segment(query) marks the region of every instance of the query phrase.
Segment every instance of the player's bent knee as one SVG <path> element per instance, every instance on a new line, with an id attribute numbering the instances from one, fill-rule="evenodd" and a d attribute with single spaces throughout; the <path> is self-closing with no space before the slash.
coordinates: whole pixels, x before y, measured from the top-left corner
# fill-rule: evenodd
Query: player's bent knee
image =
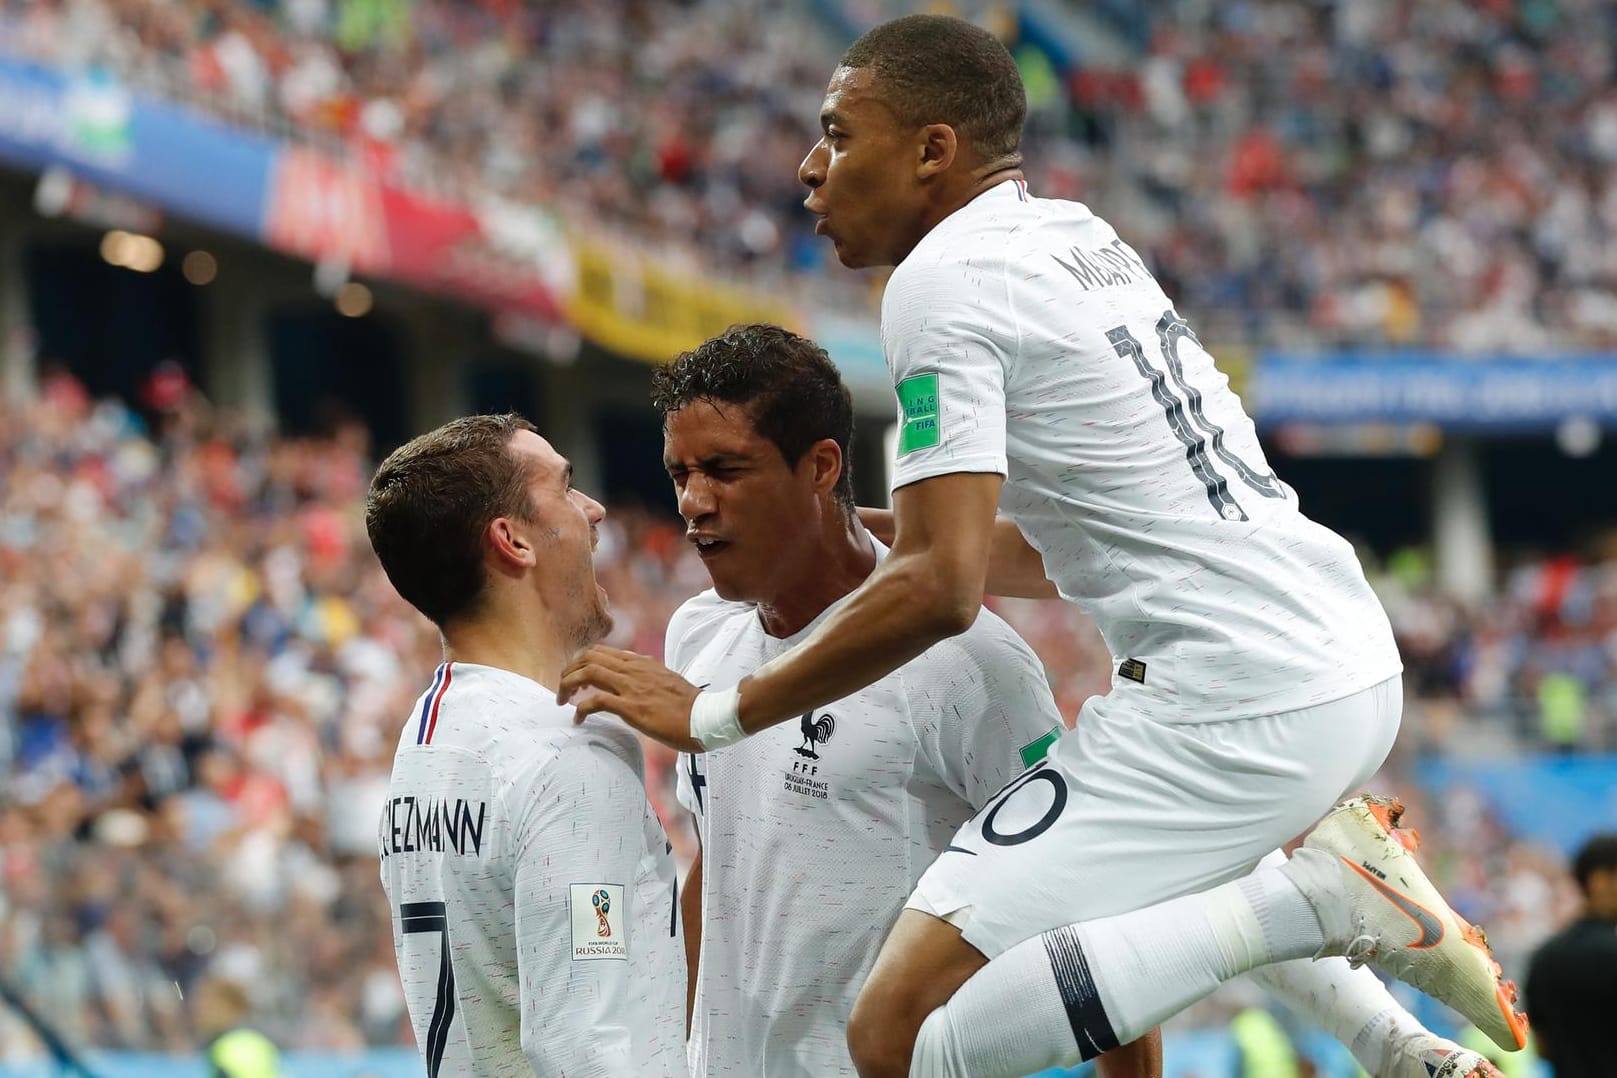
<path id="1" fill-rule="evenodd" d="M 876 1006 L 866 1005 L 866 996 L 862 993 L 851 1014 L 847 1032 L 850 1055 L 860 1078 L 908 1078 L 914 1043 L 915 1029 L 889 1023 Z"/>
<path id="2" fill-rule="evenodd" d="M 941 1002 L 922 989 L 927 980 L 899 975 L 906 966 L 879 962 L 857 997 L 848 1022 L 847 1035 L 849 1050 L 860 1078 L 904 1078 L 908 1075 L 916 1036 L 927 1015 Z"/>
<path id="3" fill-rule="evenodd" d="M 963 939 L 958 929 L 931 915 L 908 908 L 902 912 L 853 1007 L 847 1031 L 850 1053 L 861 1078 L 907 1078 L 918 1033 L 932 1012 L 945 1004 L 959 987 L 987 961 L 985 957 Z"/>

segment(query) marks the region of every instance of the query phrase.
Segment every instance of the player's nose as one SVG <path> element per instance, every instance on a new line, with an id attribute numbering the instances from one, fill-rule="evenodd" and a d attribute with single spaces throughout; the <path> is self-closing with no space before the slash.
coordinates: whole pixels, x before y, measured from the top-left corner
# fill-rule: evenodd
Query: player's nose
<path id="1" fill-rule="evenodd" d="M 701 475 L 691 475 L 678 491 L 678 510 L 683 519 L 689 524 L 693 524 L 702 518 L 710 515 L 716 510 L 716 503 L 711 484 Z"/>
<path id="2" fill-rule="evenodd" d="M 824 182 L 824 142 L 822 138 L 808 153 L 800 164 L 798 175 L 801 182 L 812 189 L 817 188 Z"/>

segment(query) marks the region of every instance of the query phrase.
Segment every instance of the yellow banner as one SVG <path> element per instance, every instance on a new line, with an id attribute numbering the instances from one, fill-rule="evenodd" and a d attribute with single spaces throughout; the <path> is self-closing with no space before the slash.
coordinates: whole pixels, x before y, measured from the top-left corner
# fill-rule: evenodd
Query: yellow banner
<path id="1" fill-rule="evenodd" d="M 1246 400 L 1246 392 L 1250 383 L 1252 356 L 1249 349 L 1240 346 L 1215 344 L 1208 346 L 1208 350 L 1215 360 L 1216 366 L 1229 378 L 1230 388 L 1245 402 L 1248 415 L 1252 414 L 1251 402 Z"/>
<path id="2" fill-rule="evenodd" d="M 793 306 L 758 291 L 715 283 L 696 272 L 683 270 L 628 246 L 575 237 L 570 238 L 577 269 L 576 285 L 566 305 L 568 317 L 583 336 L 609 351 L 651 363 L 666 362 L 735 324 L 761 322 L 781 324 L 798 332 L 805 332 L 806 321 Z"/>

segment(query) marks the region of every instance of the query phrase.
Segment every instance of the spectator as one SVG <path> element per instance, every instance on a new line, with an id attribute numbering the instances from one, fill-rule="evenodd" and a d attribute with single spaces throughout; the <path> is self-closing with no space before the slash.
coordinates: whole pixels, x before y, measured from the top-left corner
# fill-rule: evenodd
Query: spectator
<path id="1" fill-rule="evenodd" d="M 1061 71 L 1031 42 L 1014 42 L 1036 106 L 1028 131 L 1034 189 L 1093 202 L 1119 221 L 1208 341 L 1260 345 L 1433 346 L 1470 353 L 1617 347 L 1617 180 L 1617 96 L 1607 42 L 1617 35 L 1617 3 L 1325 3 L 1257 2 L 1143 5 L 1124 20 L 1141 51 L 1111 67 Z M 217 0 L 192 6 L 151 0 L 0 0 L 0 47 L 74 69 L 103 69 L 132 84 L 337 151 L 398 182 L 470 198 L 479 191 L 548 205 L 596 233 L 606 227 L 698 272 L 782 284 L 841 307 L 869 303 L 858 278 L 824 270 L 824 246 L 812 243 L 793 168 L 813 140 L 824 73 L 847 32 L 813 14 L 839 6 L 857 22 L 883 15 L 883 4 L 705 0 L 666 5 L 635 0 Z M 1001 4 L 969 4 L 1011 37 L 1017 20 Z"/>
<path id="2" fill-rule="evenodd" d="M 212 411 L 187 386 L 182 419 L 152 439 L 122 404 L 91 401 L 65 373 L 34 409 L 0 411 L 0 911 L 0 966 L 75 1043 L 166 1052 L 203 1045 L 214 1033 L 198 1005 L 197 987 L 222 979 L 252 986 L 247 1021 L 288 1049 L 337 1049 L 410 1042 L 376 864 L 375 829 L 397 731 L 413 695 L 398 670 L 433 665 L 437 634 L 391 591 L 364 542 L 358 504 L 369 468 L 361 440 L 340 429 L 333 438 L 277 439 Z M 602 578 L 620 610 L 618 644 L 657 651 L 670 612 L 696 589 L 701 567 L 665 520 L 624 509 L 601 530 Z M 673 815 L 671 755 L 651 754 L 651 792 L 680 851 L 691 841 Z M 26 1050 L 27 1030 L 0 1012 L 0 1059 Z"/>
<path id="3" fill-rule="evenodd" d="M 1526 983 L 1527 1003 L 1535 1015 L 1534 1029 L 1539 1055 L 1549 1063 L 1555 1078 L 1604 1078 L 1612 1073 L 1609 1037 L 1611 1018 L 1617 1011 L 1617 833 L 1596 834 L 1581 849 L 1573 862 L 1573 873 L 1585 902 L 1580 918 L 1549 940 L 1534 956 Z"/>
<path id="4" fill-rule="evenodd" d="M 221 978 L 209 978 L 202 983 L 195 1003 L 199 1030 L 206 1041 L 205 1055 L 211 1069 L 209 1078 L 279 1078 L 279 1052 L 267 1037 L 246 1025 L 251 1009 L 249 995 L 242 986 Z"/>
<path id="5" fill-rule="evenodd" d="M 157 1051 L 202 1047 L 210 1035 L 196 1004 L 198 987 L 217 978 L 251 986 L 249 1024 L 289 1050 L 410 1043 L 377 872 L 374 829 L 391 751 L 414 686 L 397 671 L 433 665 L 438 637 L 391 591 L 362 538 L 358 501 L 369 466 L 364 440 L 341 428 L 331 438 L 279 439 L 211 409 L 188 386 L 177 421 L 149 434 L 122 404 L 94 401 L 60 372 L 36 407 L 0 413 L 0 968 L 76 1043 Z M 1513 568 L 1498 599 L 1474 612 L 1441 599 L 1418 571 L 1379 580 L 1403 643 L 1411 683 L 1407 737 L 1389 765 L 1389 782 L 1428 831 L 1423 857 L 1468 918 L 1488 925 L 1503 963 L 1514 972 L 1564 912 L 1571 892 L 1558 859 L 1511 836 L 1483 799 L 1461 789 L 1429 802 L 1404 776 L 1411 745 L 1475 739 L 1494 722 L 1507 749 L 1534 742 L 1538 679 L 1553 669 L 1581 679 L 1588 707 L 1585 741 L 1609 735 L 1617 689 L 1617 565 L 1564 558 Z M 614 644 L 658 655 L 671 612 L 707 581 L 674 523 L 641 510 L 614 508 L 599 530 L 598 577 L 614 602 Z M 1064 715 L 1107 686 L 1110 660 L 1092 625 L 1067 604 L 995 601 L 1045 661 Z M 672 755 L 648 746 L 647 782 L 678 854 L 688 862 L 693 838 L 674 808 Z M 0 1011 L 0 1060 L 29 1052 L 28 1031 Z"/>

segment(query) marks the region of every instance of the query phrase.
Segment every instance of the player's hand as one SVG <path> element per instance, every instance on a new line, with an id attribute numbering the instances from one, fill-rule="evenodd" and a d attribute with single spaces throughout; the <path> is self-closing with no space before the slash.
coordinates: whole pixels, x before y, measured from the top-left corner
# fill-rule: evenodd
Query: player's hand
<path id="1" fill-rule="evenodd" d="M 700 690 L 655 659 L 628 651 L 595 644 L 578 654 L 563 671 L 557 695 L 558 703 L 576 707 L 575 723 L 597 712 L 613 713 L 639 732 L 679 751 L 701 752 L 703 747 L 690 736 L 691 708 Z"/>

